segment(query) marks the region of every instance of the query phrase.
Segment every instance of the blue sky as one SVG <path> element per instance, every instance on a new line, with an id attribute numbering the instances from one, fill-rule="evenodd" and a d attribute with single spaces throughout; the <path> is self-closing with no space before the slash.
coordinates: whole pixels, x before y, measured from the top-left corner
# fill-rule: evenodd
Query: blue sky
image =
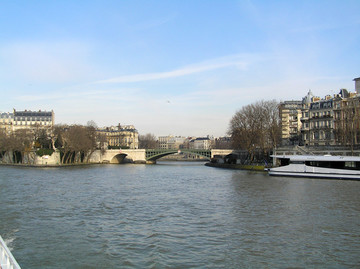
<path id="1" fill-rule="evenodd" d="M 92 119 L 100 126 L 123 124 L 134 124 L 140 134 L 199 136 L 212 135 L 221 136 L 226 134 L 231 117 L 243 106 L 259 100 L 301 100 L 310 88 L 314 94 L 321 97 L 337 93 L 341 87 L 354 92 L 354 78 L 360 76 L 360 1 L 313 1 L 216 1 L 212 0 L 184 1 L 35 1 L 0 1 L 0 112 L 11 112 L 13 108 L 20 110 L 54 110 L 56 123 L 85 124 Z"/>

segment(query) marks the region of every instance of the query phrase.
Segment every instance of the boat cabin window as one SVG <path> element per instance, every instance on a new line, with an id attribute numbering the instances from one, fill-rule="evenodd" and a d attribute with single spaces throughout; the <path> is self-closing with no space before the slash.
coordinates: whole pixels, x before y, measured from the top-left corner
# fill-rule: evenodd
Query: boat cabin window
<path id="1" fill-rule="evenodd" d="M 360 168 L 360 162 L 345 162 L 345 166 L 346 168 L 355 169 L 359 170 Z"/>
<path id="2" fill-rule="evenodd" d="M 290 164 L 290 159 L 288 158 L 281 158 L 280 161 L 280 166 L 285 166 Z"/>
<path id="3" fill-rule="evenodd" d="M 335 161 L 307 161 L 304 163 L 308 166 L 319 167 L 337 169 L 347 169 L 351 170 L 354 169 L 359 170 L 360 168 L 360 162 L 353 162 Z"/>
<path id="4" fill-rule="evenodd" d="M 291 161 L 291 164 L 304 164 L 304 161 Z"/>

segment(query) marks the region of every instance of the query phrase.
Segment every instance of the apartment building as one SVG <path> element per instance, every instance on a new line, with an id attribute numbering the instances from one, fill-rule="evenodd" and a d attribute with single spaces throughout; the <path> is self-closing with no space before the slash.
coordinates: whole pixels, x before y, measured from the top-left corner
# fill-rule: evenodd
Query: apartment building
<path id="1" fill-rule="evenodd" d="M 124 147 L 132 149 L 138 149 L 139 145 L 138 135 L 138 131 L 136 129 L 133 125 L 121 125 L 119 124 L 116 126 L 105 127 L 97 129 L 97 133 L 104 136 L 109 147 L 117 147 L 119 148 Z"/>
<path id="2" fill-rule="evenodd" d="M 52 127 L 54 124 L 54 118 L 55 116 L 53 111 L 47 112 L 49 111 L 40 111 L 42 110 L 36 111 L 27 110 L 21 111 L 16 111 L 14 108 L 13 116 L 14 114 L 13 126 L 14 130 L 27 128 L 38 127 Z"/>
<path id="3" fill-rule="evenodd" d="M 192 149 L 209 149 L 213 148 L 215 141 L 214 137 L 208 136 L 206 137 L 200 137 L 190 140 L 189 144 L 189 148 Z"/>
<path id="4" fill-rule="evenodd" d="M 334 100 L 331 96 L 327 96 L 323 99 L 310 103 L 309 112 L 309 118 L 303 121 L 304 125 L 310 127 L 307 135 L 304 134 L 303 140 L 305 144 L 317 146 L 331 145 L 335 145 L 334 132 L 333 133 L 334 125 L 334 114 L 333 110 Z"/>
<path id="5" fill-rule="evenodd" d="M 178 149 L 183 148 L 183 146 L 186 140 L 186 137 L 178 136 L 174 136 L 170 135 L 168 136 L 159 136 L 158 138 L 159 144 L 159 148 L 162 149 Z"/>
<path id="6" fill-rule="evenodd" d="M 360 92 L 360 77 L 358 78 L 356 78 L 352 81 L 355 81 L 355 91 L 358 95 Z"/>
<path id="7" fill-rule="evenodd" d="M 18 111 L 14 109 L 12 113 L 0 113 L 0 128 L 4 129 L 8 132 L 15 131 L 20 129 L 24 129 L 45 128 L 50 129 L 54 124 L 55 115 L 53 111 L 32 111 L 30 110 Z"/>
<path id="8" fill-rule="evenodd" d="M 280 118 L 281 124 L 281 136 L 283 145 L 298 144 L 300 138 L 299 136 L 301 128 L 301 121 L 302 111 L 301 113 L 302 105 L 302 101 L 285 101 L 280 103 L 279 108 Z"/>
<path id="9" fill-rule="evenodd" d="M 345 91 L 342 96 L 338 96 L 338 97 L 334 99 L 334 108 L 333 112 L 334 132 L 335 143 L 338 144 L 352 146 L 360 145 L 360 96 L 357 92 L 353 93 L 349 93 Z"/>
<path id="10" fill-rule="evenodd" d="M 279 107 L 279 111 L 281 122 L 281 136 L 283 145 L 295 144 L 301 144 L 311 146 L 354 145 L 360 144 L 360 95 L 358 91 L 360 90 L 360 78 L 355 78 L 355 92 L 349 92 L 345 89 L 341 89 L 339 93 L 332 96 L 328 95 L 324 98 L 316 97 L 309 91 L 302 101 L 290 101 L 282 102 Z"/>
<path id="11" fill-rule="evenodd" d="M 0 128 L 4 130 L 8 135 L 12 130 L 13 119 L 14 119 L 13 113 L 11 113 L 5 112 L 7 113 L 0 113 Z"/>

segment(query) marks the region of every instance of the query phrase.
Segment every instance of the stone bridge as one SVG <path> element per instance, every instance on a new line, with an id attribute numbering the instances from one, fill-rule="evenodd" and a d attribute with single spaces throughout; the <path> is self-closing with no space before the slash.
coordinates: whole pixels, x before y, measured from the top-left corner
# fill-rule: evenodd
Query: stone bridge
<path id="1" fill-rule="evenodd" d="M 189 153 L 202 156 L 209 160 L 216 155 L 225 155 L 229 154 L 233 152 L 233 150 L 213 149 L 209 150 L 181 149 L 182 150 L 174 149 L 136 149 L 113 149 L 111 150 L 107 150 L 102 154 L 99 149 L 93 153 L 90 158 L 90 162 L 97 163 L 111 163 L 115 164 L 124 163 L 156 163 L 156 160 L 168 155 L 178 153 L 179 151 L 185 153 Z"/>

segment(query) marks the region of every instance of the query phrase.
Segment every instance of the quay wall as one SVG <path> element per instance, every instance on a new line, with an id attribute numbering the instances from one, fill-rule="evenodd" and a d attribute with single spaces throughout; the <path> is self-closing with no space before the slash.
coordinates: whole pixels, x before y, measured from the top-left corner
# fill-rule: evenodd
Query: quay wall
<path id="1" fill-rule="evenodd" d="M 60 157 L 60 152 L 57 151 L 52 153 L 52 155 L 50 155 L 38 156 L 35 151 L 30 151 L 32 152 L 28 152 L 24 153 L 22 163 L 20 164 L 29 165 L 39 166 L 56 165 L 60 165 L 61 162 Z M 13 151 L 8 151 L 10 152 L 6 152 L 2 159 L 1 158 L 0 163 L 5 164 L 12 164 L 14 163 L 13 156 Z"/>

